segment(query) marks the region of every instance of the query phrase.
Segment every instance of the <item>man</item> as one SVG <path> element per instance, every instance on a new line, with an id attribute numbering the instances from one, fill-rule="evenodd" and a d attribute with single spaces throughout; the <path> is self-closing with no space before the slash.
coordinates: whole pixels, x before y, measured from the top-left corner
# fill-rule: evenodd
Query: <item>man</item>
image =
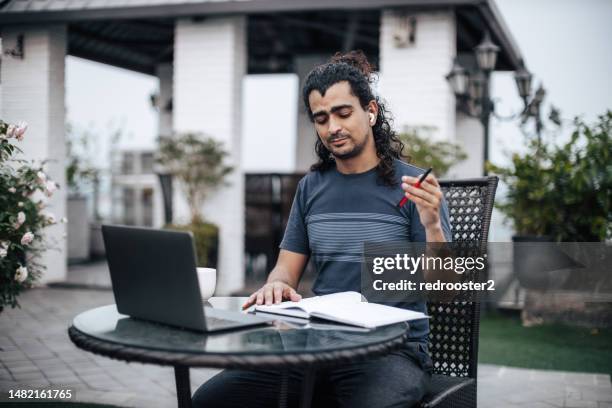
<path id="1" fill-rule="evenodd" d="M 278 303 L 284 300 L 298 301 L 302 298 L 296 289 L 309 257 L 313 258 L 318 274 L 312 291 L 318 295 L 350 290 L 359 291 L 363 240 L 380 241 L 446 242 L 450 235 L 448 217 L 437 180 L 430 174 L 419 188 L 412 187 L 424 170 L 399 161 L 403 146 L 391 128 L 385 106 L 371 91 L 372 69 L 362 52 L 352 52 L 345 55 L 337 55 L 328 63 L 314 68 L 304 81 L 303 99 L 318 136 L 315 148 L 319 160 L 299 183 L 276 265 L 262 288 L 252 294 L 244 306 Z M 431 362 L 427 353 L 428 321 L 420 320 L 410 325 L 408 343 L 400 350 L 384 357 L 325 370 L 317 375 L 314 406 L 377 407 L 399 406 L 408 407 L 416 404 L 422 399 L 431 376 Z M 195 406 L 277 406 L 279 378 L 277 373 L 261 370 L 256 371 L 226 370 L 199 388 L 193 398 Z M 295 402 L 299 392 L 300 380 L 299 373 L 292 373 L 289 385 L 289 403 Z M 401 304 L 401 306 L 425 312 L 425 303 Z M 410 201 L 401 207 L 397 204 L 405 195 Z"/>

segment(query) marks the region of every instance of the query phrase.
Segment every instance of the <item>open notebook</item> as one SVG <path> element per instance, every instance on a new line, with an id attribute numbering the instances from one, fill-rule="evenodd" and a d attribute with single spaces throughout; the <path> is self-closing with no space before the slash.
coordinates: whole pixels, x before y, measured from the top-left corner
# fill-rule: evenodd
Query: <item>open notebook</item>
<path id="1" fill-rule="evenodd" d="M 426 314 L 409 310 L 363 301 L 360 293 L 354 292 L 340 292 L 334 294 L 319 296 L 303 299 L 297 302 L 289 301 L 274 305 L 263 305 L 255 306 L 254 311 L 259 312 L 269 313 L 298 318 L 307 319 L 311 317 L 323 319 L 345 324 L 368 328 L 373 328 L 406 321 L 428 318 Z"/>

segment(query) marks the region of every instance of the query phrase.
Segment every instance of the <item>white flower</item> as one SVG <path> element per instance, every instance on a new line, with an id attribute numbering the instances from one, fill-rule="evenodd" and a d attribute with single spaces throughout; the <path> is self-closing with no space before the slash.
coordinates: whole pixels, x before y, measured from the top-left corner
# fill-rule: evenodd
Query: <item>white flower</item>
<path id="1" fill-rule="evenodd" d="M 33 233 L 28 231 L 22 236 L 21 241 L 21 245 L 29 245 L 34 239 L 34 235 Z"/>
<path id="2" fill-rule="evenodd" d="M 47 181 L 45 185 L 45 191 L 48 197 L 49 197 L 57 190 L 57 186 L 55 182 L 51 181 Z"/>
<path id="3" fill-rule="evenodd" d="M 46 174 L 42 171 L 38 171 L 37 174 L 37 181 L 41 184 L 45 184 L 47 180 L 47 178 Z"/>
<path id="4" fill-rule="evenodd" d="M 13 137 L 16 129 L 15 125 L 11 124 L 7 127 L 6 134 L 7 138 L 9 138 Z"/>
<path id="5" fill-rule="evenodd" d="M 3 242 L 0 242 L 0 259 L 6 257 L 8 253 L 9 242 L 5 241 L 1 241 Z"/>
<path id="6" fill-rule="evenodd" d="M 53 214 L 49 212 L 41 212 L 41 215 L 45 218 L 47 223 L 51 224 L 55 224 L 57 222 L 55 217 L 54 214 Z"/>
<path id="7" fill-rule="evenodd" d="M 28 124 L 25 122 L 20 122 L 17 126 L 16 131 L 15 129 L 14 135 L 17 140 L 22 141 L 24 137 L 25 131 L 27 130 Z"/>
<path id="8" fill-rule="evenodd" d="M 7 190 L 11 193 L 16 193 L 16 189 L 15 187 L 11 187 Z"/>
<path id="9" fill-rule="evenodd" d="M 20 283 L 24 282 L 27 279 L 28 275 L 28 271 L 26 267 L 22 266 L 21 266 L 16 269 L 15 278 L 14 276 L 15 281 L 19 282 Z"/>
<path id="10" fill-rule="evenodd" d="M 17 216 L 17 221 L 14 225 L 15 230 L 16 229 L 20 228 L 23 223 L 25 222 L 26 218 L 26 214 L 20 211 Z"/>
<path id="11" fill-rule="evenodd" d="M 24 205 L 24 203 L 22 202 L 18 202 L 18 207 L 22 208 Z"/>

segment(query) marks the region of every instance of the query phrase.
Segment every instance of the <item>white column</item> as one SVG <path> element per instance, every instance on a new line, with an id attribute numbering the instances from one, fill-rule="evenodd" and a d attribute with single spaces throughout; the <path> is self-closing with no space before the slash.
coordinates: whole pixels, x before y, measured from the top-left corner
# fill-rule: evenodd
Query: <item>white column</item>
<path id="1" fill-rule="evenodd" d="M 400 132 L 407 126 L 423 126 L 434 127 L 433 137 L 439 140 L 455 141 L 455 103 L 454 96 L 445 78 L 446 74 L 450 71 L 456 50 L 456 35 L 455 18 L 452 11 L 416 13 L 416 30 L 415 43 L 402 48 L 396 47 L 393 36 L 399 24 L 400 13 L 384 9 L 381 19 L 380 48 L 380 66 L 381 70 L 379 88 L 381 96 L 388 101 L 389 107 L 394 116 L 395 128 Z"/>
<path id="2" fill-rule="evenodd" d="M 157 76 L 159 80 L 159 110 L 158 135 L 169 136 L 172 134 L 173 124 L 173 119 L 172 110 L 168 111 L 167 108 L 172 101 L 173 93 L 173 66 L 171 62 L 157 65 Z"/>
<path id="3" fill-rule="evenodd" d="M 456 143 L 460 145 L 468 155 L 466 160 L 458 163 L 450 168 L 447 177 L 455 179 L 478 177 L 482 177 L 483 155 L 483 137 L 484 129 L 479 119 L 470 117 L 462 113 L 458 113 L 456 119 Z"/>
<path id="4" fill-rule="evenodd" d="M 61 186 L 49 202 L 47 211 L 54 213 L 58 220 L 66 215 L 65 146 L 65 61 L 67 42 L 67 33 L 65 25 L 48 25 L 50 26 L 4 27 L 1 34 L 4 49 L 15 47 L 17 35 L 24 34 L 24 49 L 25 57 L 21 59 L 3 55 L 0 76 L 2 80 L 1 92 L 2 96 L 1 118 L 9 122 L 28 121 L 29 127 L 25 139 L 18 145 L 24 152 L 26 160 L 49 160 L 45 166 L 49 176 Z M 54 249 L 43 252 L 40 262 L 47 267 L 40 283 L 65 280 L 66 274 L 66 224 L 58 224 L 48 228 L 45 235 L 47 245 Z"/>
<path id="5" fill-rule="evenodd" d="M 220 231 L 218 275 L 216 295 L 228 294 L 243 287 L 244 281 L 244 180 L 240 154 L 241 150 L 241 113 L 242 81 L 246 71 L 246 21 L 244 16 L 234 17 L 208 18 L 203 21 L 180 20 L 176 23 L 174 57 L 174 128 L 176 132 L 198 131 L 222 141 L 226 150 L 230 153 L 227 162 L 235 168 L 227 179 L 229 185 L 220 188 L 208 197 L 203 209 L 204 218 L 219 225 Z M 186 206 L 177 205 L 178 218 L 187 218 L 187 214 L 180 215 Z"/>
<path id="6" fill-rule="evenodd" d="M 318 160 L 314 150 L 315 143 L 317 138 L 313 123 L 310 120 L 306 112 L 302 96 L 302 90 L 306 76 L 316 66 L 327 61 L 330 55 L 314 55 L 306 55 L 296 57 L 294 63 L 295 71 L 299 78 L 298 102 L 297 123 L 296 163 L 296 171 L 301 172 L 307 172 L 312 164 Z"/>

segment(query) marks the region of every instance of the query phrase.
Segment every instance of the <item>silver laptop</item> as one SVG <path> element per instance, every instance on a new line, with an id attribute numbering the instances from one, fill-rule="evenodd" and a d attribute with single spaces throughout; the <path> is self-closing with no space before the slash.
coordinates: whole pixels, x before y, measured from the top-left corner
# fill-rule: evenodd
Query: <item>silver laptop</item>
<path id="1" fill-rule="evenodd" d="M 201 298 L 196 269 L 196 253 L 191 233 L 147 228 L 109 225 L 103 225 L 102 229 L 114 295 L 119 313 L 146 320 L 204 332 L 208 332 L 232 329 L 269 323 L 272 319 L 253 315 L 205 307 Z"/>

